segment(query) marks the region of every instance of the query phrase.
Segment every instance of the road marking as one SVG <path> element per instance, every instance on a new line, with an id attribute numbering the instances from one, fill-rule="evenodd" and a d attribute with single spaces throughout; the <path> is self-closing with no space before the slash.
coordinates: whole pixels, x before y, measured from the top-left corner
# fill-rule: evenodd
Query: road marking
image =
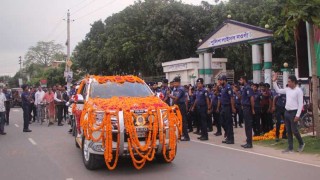
<path id="1" fill-rule="evenodd" d="M 28 139 L 33 145 L 37 145 L 37 144 L 32 138 L 28 138 Z"/>
<path id="2" fill-rule="evenodd" d="M 17 112 L 21 111 L 18 109 L 13 109 L 12 111 Z"/>
<path id="3" fill-rule="evenodd" d="M 19 125 L 17 124 L 13 124 L 18 128 L 19 128 Z"/>
<path id="4" fill-rule="evenodd" d="M 249 153 L 247 154 L 252 154 L 256 155 L 270 158 L 274 159 L 281 160 L 289 162 L 291 162 L 299 164 L 311 166 L 320 168 L 320 165 L 313 164 L 301 162 L 299 161 L 287 159 L 274 156 L 264 154 L 253 152 L 248 151 L 234 148 L 215 144 L 203 142 L 192 140 L 191 140 L 192 142 L 208 145 L 222 148 L 236 151 L 240 152 Z"/>
<path id="5" fill-rule="evenodd" d="M 73 180 L 73 178 L 68 178 L 65 180 Z"/>

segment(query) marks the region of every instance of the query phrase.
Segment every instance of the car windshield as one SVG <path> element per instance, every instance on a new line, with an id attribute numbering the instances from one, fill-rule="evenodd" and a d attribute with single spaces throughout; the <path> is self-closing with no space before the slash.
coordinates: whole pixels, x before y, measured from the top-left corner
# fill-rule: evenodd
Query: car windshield
<path id="1" fill-rule="evenodd" d="M 91 85 L 90 97 L 95 98 L 99 97 L 100 98 L 110 98 L 114 96 L 119 97 L 146 97 L 152 95 L 151 91 L 146 84 L 126 82 L 122 84 L 110 82 L 108 82 L 101 84 L 97 82 L 93 82 Z"/>

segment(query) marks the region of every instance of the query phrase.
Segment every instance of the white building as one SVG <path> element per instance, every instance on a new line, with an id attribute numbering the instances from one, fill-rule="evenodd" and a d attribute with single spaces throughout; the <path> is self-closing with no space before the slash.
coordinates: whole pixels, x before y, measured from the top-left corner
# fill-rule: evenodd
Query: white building
<path id="1" fill-rule="evenodd" d="M 165 72 L 166 78 L 170 81 L 172 81 L 176 76 L 180 76 L 182 85 L 190 84 L 194 85 L 197 78 L 199 78 L 199 72 L 201 71 L 199 68 L 199 58 L 187 58 L 189 59 L 176 60 L 168 62 L 162 63 L 164 74 Z M 214 83 L 215 79 L 221 74 L 225 74 L 227 72 L 226 69 L 226 65 L 227 59 L 225 58 L 214 58 L 210 57 L 211 64 L 211 68 L 206 71 L 211 71 L 210 79 L 207 78 L 205 84 L 210 84 Z"/>

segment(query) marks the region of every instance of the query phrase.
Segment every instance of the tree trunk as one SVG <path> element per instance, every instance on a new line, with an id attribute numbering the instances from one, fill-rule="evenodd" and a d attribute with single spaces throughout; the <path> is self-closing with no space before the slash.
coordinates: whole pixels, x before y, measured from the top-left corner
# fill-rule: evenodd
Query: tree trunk
<path id="1" fill-rule="evenodd" d="M 315 51 L 315 43 L 314 28 L 312 23 L 310 23 L 309 33 L 310 35 L 310 50 L 311 54 L 312 70 L 312 92 L 313 114 L 316 131 L 316 136 L 320 138 L 320 126 L 318 108 L 319 107 L 318 104 L 319 104 L 318 97 L 318 92 L 319 80 L 317 76 L 317 61 Z"/>

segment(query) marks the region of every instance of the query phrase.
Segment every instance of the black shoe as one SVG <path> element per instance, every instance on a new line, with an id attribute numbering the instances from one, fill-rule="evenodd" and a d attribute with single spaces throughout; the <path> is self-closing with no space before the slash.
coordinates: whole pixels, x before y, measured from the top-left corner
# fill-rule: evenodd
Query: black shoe
<path id="1" fill-rule="evenodd" d="M 179 141 L 190 141 L 190 138 L 183 138 Z"/>
<path id="2" fill-rule="evenodd" d="M 188 131 L 189 133 L 194 131 L 192 130 L 194 129 L 189 129 Z"/>
<path id="3" fill-rule="evenodd" d="M 219 132 L 217 132 L 213 135 L 217 136 L 221 136 L 223 134 Z"/>
<path id="4" fill-rule="evenodd" d="M 63 126 L 65 124 L 59 123 L 58 126 Z"/>
<path id="5" fill-rule="evenodd" d="M 228 140 L 224 143 L 229 144 L 234 144 L 234 141 L 230 141 Z"/>
<path id="6" fill-rule="evenodd" d="M 70 133 L 72 132 L 72 129 L 71 129 L 67 132 Z"/>
<path id="7" fill-rule="evenodd" d="M 0 135 L 6 135 L 8 133 L 2 132 L 1 131 Z"/>
<path id="8" fill-rule="evenodd" d="M 252 144 L 244 144 L 246 145 L 241 145 L 241 147 L 246 148 L 253 148 Z"/>
<path id="9" fill-rule="evenodd" d="M 229 140 L 225 139 L 227 140 L 223 140 L 222 143 L 225 143 Z"/>
<path id="10" fill-rule="evenodd" d="M 204 141 L 208 140 L 208 137 L 200 137 L 199 139 L 200 141 Z"/>
<path id="11" fill-rule="evenodd" d="M 209 127 L 208 132 L 212 132 L 213 130 L 214 129 L 210 128 Z"/>
<path id="12" fill-rule="evenodd" d="M 240 124 L 239 127 L 242 128 L 244 127 Z"/>
<path id="13" fill-rule="evenodd" d="M 32 130 L 28 129 L 24 129 L 23 132 L 32 132 Z"/>

